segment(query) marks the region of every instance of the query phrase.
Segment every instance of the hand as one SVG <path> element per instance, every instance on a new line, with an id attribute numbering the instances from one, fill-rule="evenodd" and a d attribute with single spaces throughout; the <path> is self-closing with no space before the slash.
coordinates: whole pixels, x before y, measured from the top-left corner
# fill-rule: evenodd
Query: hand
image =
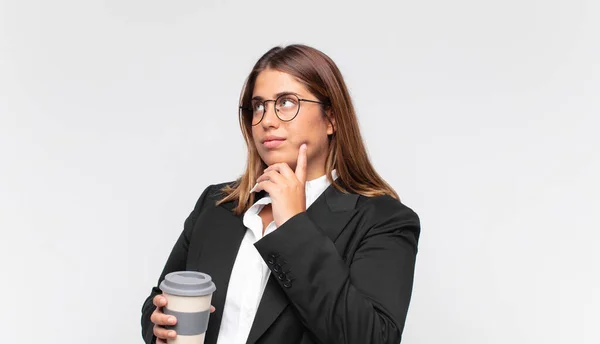
<path id="1" fill-rule="evenodd" d="M 150 317 L 151 322 L 155 324 L 153 330 L 154 335 L 157 337 L 156 344 L 167 344 L 167 338 L 174 339 L 177 335 L 175 331 L 166 329 L 162 326 L 169 325 L 176 325 L 177 319 L 173 316 L 164 314 L 161 309 L 167 305 L 167 299 L 162 295 L 156 295 L 153 300 L 153 304 L 157 307 Z M 213 313 L 215 309 L 212 305 L 209 312 Z"/>
<path id="2" fill-rule="evenodd" d="M 307 164 L 306 143 L 300 146 L 295 172 L 292 170 L 287 163 L 277 163 L 269 166 L 257 180 L 256 192 L 263 190 L 267 191 L 272 200 L 272 205 L 273 219 L 278 227 L 297 214 L 306 211 L 306 200 L 305 191 Z"/>

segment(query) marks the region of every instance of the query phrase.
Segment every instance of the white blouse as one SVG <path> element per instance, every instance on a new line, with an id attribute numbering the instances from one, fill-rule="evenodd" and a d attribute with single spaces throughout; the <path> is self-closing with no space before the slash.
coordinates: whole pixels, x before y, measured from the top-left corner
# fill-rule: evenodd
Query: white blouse
<path id="1" fill-rule="evenodd" d="M 249 334 L 263 293 L 270 275 L 270 270 L 256 249 L 254 244 L 263 237 L 262 233 L 263 225 L 259 214 L 264 206 L 271 203 L 271 198 L 267 195 L 254 203 L 245 213 L 243 217 L 243 223 L 247 229 L 235 260 L 231 274 L 218 337 L 217 344 L 245 344 Z M 306 182 L 305 189 L 307 209 L 325 190 L 330 184 L 325 175 L 316 179 Z M 277 227 L 273 220 L 266 228 L 265 235 L 272 233 Z M 334 180 L 338 178 L 336 170 L 332 170 Z"/>

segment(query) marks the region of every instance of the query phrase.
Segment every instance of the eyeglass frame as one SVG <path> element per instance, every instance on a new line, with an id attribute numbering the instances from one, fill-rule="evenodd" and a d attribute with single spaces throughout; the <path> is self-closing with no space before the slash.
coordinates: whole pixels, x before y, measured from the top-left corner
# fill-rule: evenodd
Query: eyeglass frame
<path id="1" fill-rule="evenodd" d="M 261 102 L 263 106 L 264 111 L 260 120 L 256 124 L 252 124 L 252 121 L 250 121 L 251 126 L 255 126 L 261 123 L 264 118 L 267 111 L 266 102 L 274 102 L 274 107 L 273 107 L 276 117 L 280 120 L 284 122 L 289 122 L 295 119 L 299 113 L 300 109 L 300 102 L 305 101 L 303 102 L 308 102 L 315 103 L 327 106 L 330 105 L 329 102 L 324 102 L 313 100 L 301 98 L 295 93 L 290 92 L 288 93 L 283 93 L 279 95 L 276 99 L 266 99 Z M 298 99 L 298 108 L 296 113 L 290 120 L 285 120 L 279 117 L 278 112 L 276 105 L 278 100 L 283 97 L 292 95 Z M 253 109 L 242 106 L 239 106 L 240 116 L 243 117 L 243 111 L 248 111 L 253 112 Z M 255 99 L 259 101 L 261 100 Z"/>

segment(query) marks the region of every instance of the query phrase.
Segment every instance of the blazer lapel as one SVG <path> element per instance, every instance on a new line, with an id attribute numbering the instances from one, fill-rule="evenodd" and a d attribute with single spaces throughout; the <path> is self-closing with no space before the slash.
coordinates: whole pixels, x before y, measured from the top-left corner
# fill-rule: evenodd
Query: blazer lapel
<path id="1" fill-rule="evenodd" d="M 225 214 L 218 216 L 218 221 L 212 224 L 213 230 L 206 232 L 206 236 L 202 238 L 207 245 L 203 246 L 201 259 L 202 272 L 208 273 L 217 287 L 217 291 L 213 295 L 211 303 L 217 310 L 210 315 L 210 320 L 211 326 L 208 327 L 205 337 L 205 343 L 210 344 L 216 342 L 222 319 L 226 296 L 232 270 L 238 251 L 246 230 L 242 222 L 242 218 L 231 213 L 236 202 L 228 202 L 215 209 L 215 211 L 220 211 Z"/>
<path id="2" fill-rule="evenodd" d="M 356 213 L 355 209 L 359 196 L 358 194 L 348 193 L 344 193 L 338 190 L 331 184 L 320 197 L 307 209 L 307 213 L 316 225 L 334 242 L 345 227 L 348 222 Z"/>
<path id="3" fill-rule="evenodd" d="M 246 343 L 249 344 L 254 344 L 259 338 L 277 318 L 281 313 L 289 304 L 289 300 L 273 275 L 271 274 L 269 278 L 263 294 L 256 314 Z"/>
<path id="4" fill-rule="evenodd" d="M 307 214 L 316 225 L 334 242 L 350 219 L 355 213 L 354 209 L 359 196 L 360 195 L 343 193 L 331 185 L 307 208 Z M 271 274 L 267 283 L 254 320 L 247 342 L 247 344 L 254 344 L 273 323 L 290 302 L 285 293 L 275 278 L 273 274 Z"/>

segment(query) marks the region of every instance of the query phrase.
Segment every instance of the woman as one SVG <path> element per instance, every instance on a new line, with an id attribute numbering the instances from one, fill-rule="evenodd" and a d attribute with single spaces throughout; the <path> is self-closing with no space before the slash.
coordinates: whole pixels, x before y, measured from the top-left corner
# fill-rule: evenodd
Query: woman
<path id="1" fill-rule="evenodd" d="M 240 124 L 248 149 L 247 169 L 237 181 L 208 186 L 184 224 L 184 229 L 168 259 L 157 285 L 172 271 L 189 270 L 209 273 L 217 287 L 212 300 L 213 308 L 205 340 L 206 344 L 269 343 L 400 343 L 411 294 L 420 228 L 418 215 L 400 202 L 397 194 L 375 171 L 367 156 L 350 96 L 339 70 L 330 58 L 316 49 L 302 45 L 273 48 L 260 58 L 249 75 L 241 95 Z M 142 334 L 146 343 L 163 343 L 177 334 L 162 327 L 177 320 L 160 312 L 167 302 L 155 286 L 142 307 Z"/>

